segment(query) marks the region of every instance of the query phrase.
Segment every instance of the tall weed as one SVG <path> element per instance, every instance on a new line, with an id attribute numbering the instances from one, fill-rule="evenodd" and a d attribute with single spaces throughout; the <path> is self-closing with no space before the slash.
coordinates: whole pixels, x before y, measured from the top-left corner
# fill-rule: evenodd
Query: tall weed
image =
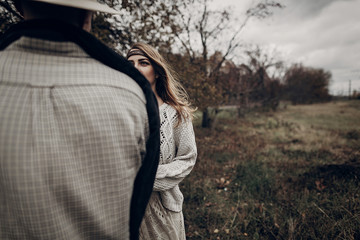
<path id="1" fill-rule="evenodd" d="M 276 113 L 251 113 L 241 118 L 234 117 L 235 112 L 221 113 L 213 129 L 195 128 L 198 148 L 198 161 L 193 171 L 180 185 L 185 197 L 184 208 L 185 223 L 188 239 L 348 239 L 360 239 L 360 144 L 359 135 L 360 127 L 358 121 L 360 114 L 359 102 L 339 102 L 333 103 L 297 106 L 289 106 Z"/>

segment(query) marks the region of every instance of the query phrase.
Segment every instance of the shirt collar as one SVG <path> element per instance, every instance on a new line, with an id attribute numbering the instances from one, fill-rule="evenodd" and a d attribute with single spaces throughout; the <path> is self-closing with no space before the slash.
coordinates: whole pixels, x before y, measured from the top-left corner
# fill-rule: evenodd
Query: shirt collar
<path id="1" fill-rule="evenodd" d="M 12 43 L 8 48 L 8 50 L 18 50 L 26 52 L 30 52 L 40 54 L 50 54 L 56 56 L 81 57 L 89 57 L 89 55 L 82 50 L 76 43 L 67 41 L 55 41 L 36 38 L 28 37 L 23 36 L 18 40 Z"/>

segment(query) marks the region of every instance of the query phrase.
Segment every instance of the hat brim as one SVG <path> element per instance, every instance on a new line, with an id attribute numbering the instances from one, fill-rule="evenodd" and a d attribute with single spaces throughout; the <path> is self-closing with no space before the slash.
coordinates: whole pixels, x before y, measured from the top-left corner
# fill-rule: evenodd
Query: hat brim
<path id="1" fill-rule="evenodd" d="M 78 8 L 92 11 L 96 11 L 114 14 L 120 14 L 119 12 L 114 9 L 110 8 L 108 5 L 99 3 L 95 1 L 83 0 L 75 0 L 77 1 L 71 0 L 31 0 L 34 1 L 44 2 L 46 3 L 64 6 L 69 7 Z"/>

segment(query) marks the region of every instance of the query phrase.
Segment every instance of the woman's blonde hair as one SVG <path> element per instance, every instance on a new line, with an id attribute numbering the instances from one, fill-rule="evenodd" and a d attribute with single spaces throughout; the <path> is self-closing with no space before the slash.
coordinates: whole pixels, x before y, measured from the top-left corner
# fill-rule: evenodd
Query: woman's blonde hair
<path id="1" fill-rule="evenodd" d="M 144 43 L 135 43 L 130 49 L 128 54 L 135 50 L 139 50 L 143 52 L 145 56 L 149 59 L 151 63 L 154 68 L 156 76 L 156 89 L 157 93 L 162 100 L 166 103 L 174 107 L 177 113 L 180 117 L 178 119 L 178 125 L 181 121 L 181 119 L 192 119 L 195 109 L 191 105 L 188 99 L 188 95 L 183 87 L 179 81 L 176 74 L 168 63 L 156 49 L 149 45 Z"/>

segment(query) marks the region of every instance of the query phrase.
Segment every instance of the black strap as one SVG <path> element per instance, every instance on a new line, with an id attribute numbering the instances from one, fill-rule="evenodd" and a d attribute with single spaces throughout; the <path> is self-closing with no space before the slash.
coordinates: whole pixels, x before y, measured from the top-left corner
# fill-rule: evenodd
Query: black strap
<path id="1" fill-rule="evenodd" d="M 148 202 L 153 188 L 154 181 L 159 159 L 160 143 L 159 127 L 160 127 L 159 113 L 157 101 L 152 91 L 149 83 L 138 70 L 134 68 L 124 57 L 120 56 L 89 33 L 72 25 L 56 20 L 31 20 L 22 22 L 11 27 L 0 39 L 0 50 L 4 49 L 10 44 L 18 39 L 22 36 L 32 37 L 58 41 L 70 41 L 77 44 L 88 54 L 93 58 L 112 68 L 122 72 L 126 74 L 137 82 L 144 92 L 146 99 L 146 106 L 149 122 L 150 134 L 149 139 L 146 144 L 146 154 L 141 167 L 137 175 L 135 180 L 133 193 L 131 201 L 130 216 L 130 239 L 138 239 L 139 229 Z"/>

